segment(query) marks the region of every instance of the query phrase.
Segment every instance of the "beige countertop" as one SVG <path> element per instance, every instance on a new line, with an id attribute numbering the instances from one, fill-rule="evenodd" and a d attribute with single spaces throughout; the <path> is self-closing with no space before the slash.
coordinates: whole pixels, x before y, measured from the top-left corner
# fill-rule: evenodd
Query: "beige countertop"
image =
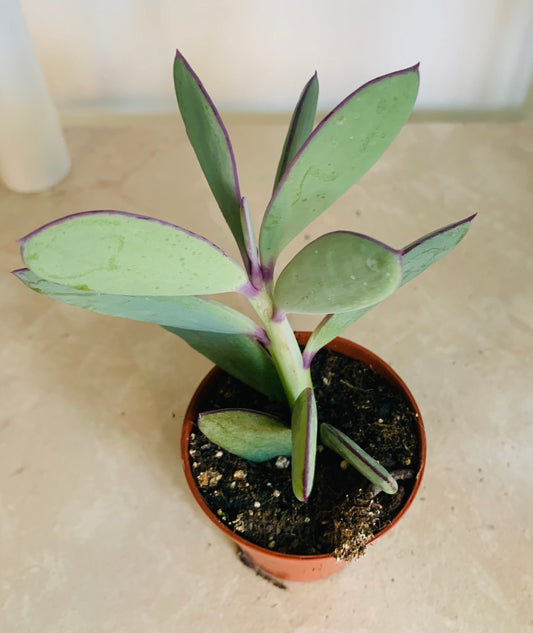
<path id="1" fill-rule="evenodd" d="M 352 326 L 345 334 L 388 360 L 410 386 L 423 412 L 428 438 L 428 464 L 420 495 L 400 525 L 344 571 L 324 581 L 278 590 L 238 562 L 232 546 L 194 506 L 181 471 L 179 448 L 180 421 L 192 391 L 211 364 L 158 326 L 105 317 L 62 305 L 29 291 L 7 271 L 21 267 L 16 239 L 53 218 L 88 209 L 119 209 L 160 217 L 205 235 L 233 254 L 233 245 L 176 116 L 102 125 L 88 122 L 67 127 L 74 168 L 66 181 L 46 193 L 21 196 L 0 187 L 0 398 L 0 631 L 8 633 L 266 632 L 271 633 L 457 632 L 525 633 L 533 630 L 533 370 L 533 217 L 533 126 L 522 124 L 409 124 L 380 162 L 353 188 L 286 250 L 285 260 L 310 238 L 338 227 L 366 233 L 399 247 L 432 230 L 478 211 L 471 232 L 455 251 Z M 281 123 L 234 117 L 228 121 L 242 181 L 257 227 L 268 198 L 284 131 Z M 308 330 L 317 319 L 294 317 L 293 327 Z"/>

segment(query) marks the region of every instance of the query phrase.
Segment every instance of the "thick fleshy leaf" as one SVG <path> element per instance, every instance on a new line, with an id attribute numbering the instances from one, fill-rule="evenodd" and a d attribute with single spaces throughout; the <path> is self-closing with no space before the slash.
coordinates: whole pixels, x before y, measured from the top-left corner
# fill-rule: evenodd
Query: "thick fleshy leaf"
<path id="1" fill-rule="evenodd" d="M 397 492 L 398 488 L 398 484 L 391 474 L 351 439 L 345 434 L 330 424 L 322 423 L 320 426 L 320 436 L 324 445 L 333 450 L 360 472 L 363 476 L 389 494 L 393 494 Z"/>
<path id="2" fill-rule="evenodd" d="M 252 283 L 255 287 L 259 288 L 262 280 L 262 273 L 259 261 L 257 245 L 250 212 L 246 198 L 244 196 L 241 201 L 241 218 L 246 250 L 249 262 L 249 270 Z"/>
<path id="3" fill-rule="evenodd" d="M 41 278 L 78 289 L 102 293 L 156 296 L 175 296 L 218 293 L 237 290 L 245 292 L 249 284 L 245 271 L 208 240 L 174 225 L 151 218 L 115 211 L 96 211 L 71 215 L 46 225 L 24 237 L 21 241 L 22 257 L 26 266 Z"/>
<path id="4" fill-rule="evenodd" d="M 208 412 L 200 414 L 198 420 L 199 427 L 209 440 L 231 453 L 248 460 L 255 462 L 263 462 L 279 456 L 290 456 L 292 448 L 291 439 L 291 430 L 274 417 L 256 411 L 233 409 L 227 409 Z"/>
<path id="5" fill-rule="evenodd" d="M 390 247 L 369 237 L 355 233 L 340 231 L 327 234 L 310 243 L 292 259 L 280 275 L 275 287 L 274 298 L 275 305 L 283 311 L 315 314 L 350 311 L 372 305 L 388 296 L 398 287 L 401 277 L 401 266 L 399 253 Z"/>
<path id="6" fill-rule="evenodd" d="M 218 302 L 205 298 L 192 296 L 174 297 L 141 296 L 102 294 L 72 288 L 42 279 L 26 268 L 13 272 L 24 284 L 36 292 L 47 296 L 60 302 L 102 314 L 163 325 L 215 332 L 247 334 L 260 337 L 265 336 L 263 330 L 246 316 Z"/>
<path id="7" fill-rule="evenodd" d="M 214 104 L 201 82 L 181 53 L 177 50 L 174 66 L 174 77 L 176 96 L 188 136 L 213 194 L 233 234 L 242 253 L 245 254 L 245 244 L 241 226 L 240 207 L 241 197 L 234 155 L 228 133 Z"/>
<path id="8" fill-rule="evenodd" d="M 475 216 L 475 214 L 467 218 L 439 229 L 417 240 L 406 247 L 401 251 L 402 261 L 402 272 L 401 285 L 406 284 L 454 248 L 466 234 Z M 319 324 L 312 334 L 306 346 L 303 357 L 305 366 L 309 367 L 312 360 L 317 351 L 326 345 L 370 310 L 373 306 L 339 314 L 328 314 Z"/>
<path id="9" fill-rule="evenodd" d="M 271 358 L 257 339 L 246 335 L 208 332 L 203 332 L 178 328 L 167 327 L 166 329 L 182 338 L 194 349 L 209 359 L 228 373 L 254 388 L 258 391 L 278 401 L 285 401 L 286 397 L 280 380 Z"/>
<path id="10" fill-rule="evenodd" d="M 321 122 L 301 148 L 285 172 L 269 203 L 261 228 L 259 246 L 262 262 L 266 270 L 271 271 L 279 253 L 296 235 L 315 219 L 369 170 L 389 146 L 406 122 L 414 105 L 419 85 L 418 65 L 376 79 L 366 84 L 350 95 Z"/>
<path id="11" fill-rule="evenodd" d="M 313 76 L 306 84 L 300 96 L 292 116 L 282 152 L 275 179 L 274 186 L 274 191 L 287 167 L 303 144 L 307 139 L 312 131 L 316 114 L 319 88 L 317 72 Z"/>
<path id="12" fill-rule="evenodd" d="M 475 214 L 458 222 L 448 225 L 430 233 L 406 246 L 402 251 L 402 285 L 406 284 L 453 249 L 463 238 L 467 233 L 476 214 Z"/>
<path id="13" fill-rule="evenodd" d="M 310 495 L 313 485 L 315 468 L 317 439 L 317 411 L 314 393 L 311 388 L 305 388 L 297 399 L 293 407 L 291 420 L 292 442 L 292 483 L 293 491 L 298 500 L 306 502 Z"/>
<path id="14" fill-rule="evenodd" d="M 303 352 L 303 362 L 305 369 L 309 368 L 314 357 L 319 350 L 343 332 L 347 328 L 369 311 L 374 306 L 369 306 L 364 308 L 337 314 L 329 314 L 320 322 L 312 333 Z"/>

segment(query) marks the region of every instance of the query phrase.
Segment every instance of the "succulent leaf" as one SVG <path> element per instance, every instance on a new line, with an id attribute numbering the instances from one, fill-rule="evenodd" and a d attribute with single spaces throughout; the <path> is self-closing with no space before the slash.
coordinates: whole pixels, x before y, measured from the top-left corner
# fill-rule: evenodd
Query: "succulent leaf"
<path id="1" fill-rule="evenodd" d="M 259 326 L 241 313 L 211 299 L 193 296 L 174 297 L 160 296 L 138 296 L 94 293 L 90 291 L 80 290 L 48 281 L 38 277 L 27 268 L 13 272 L 24 284 L 36 292 L 66 304 L 102 314 L 162 325 L 215 332 L 236 333 L 260 336 L 263 331 Z"/>
<path id="2" fill-rule="evenodd" d="M 360 472 L 364 477 L 387 493 L 392 494 L 396 493 L 398 489 L 398 484 L 391 474 L 351 439 L 345 434 L 330 424 L 322 423 L 320 426 L 320 437 L 325 446 L 333 450 Z"/>
<path id="3" fill-rule="evenodd" d="M 262 273 L 258 257 L 258 252 L 253 225 L 249 208 L 246 198 L 244 196 L 241 201 L 241 215 L 243 232 L 245 241 L 245 245 L 249 262 L 249 270 L 252 283 L 257 289 L 260 285 L 262 280 Z"/>
<path id="4" fill-rule="evenodd" d="M 401 277 L 401 266 L 399 253 L 390 247 L 369 237 L 355 233 L 339 231 L 324 235 L 306 246 L 292 259 L 279 276 L 275 287 L 274 296 L 275 305 L 283 311 L 316 314 L 351 311 L 372 305 L 388 296 L 398 287 Z"/>
<path id="5" fill-rule="evenodd" d="M 248 460 L 255 462 L 263 462 L 279 456 L 291 456 L 291 430 L 274 417 L 256 411 L 237 409 L 228 409 L 208 412 L 199 414 L 198 426 L 210 441 L 231 453 Z"/>
<path id="6" fill-rule="evenodd" d="M 246 254 L 245 243 L 241 225 L 240 208 L 241 196 L 234 154 L 228 133 L 214 104 L 201 82 L 181 53 L 177 51 L 174 66 L 174 84 L 178 103 L 188 136 L 213 194 L 233 234 L 243 256 Z"/>
<path id="7" fill-rule="evenodd" d="M 287 168 L 287 167 L 303 144 L 307 139 L 312 131 L 316 114 L 319 89 L 317 73 L 316 72 L 306 84 L 300 96 L 292 116 L 277 170 L 274 185 L 274 191 Z"/>
<path id="8" fill-rule="evenodd" d="M 468 231 L 475 216 L 475 214 L 457 222 L 456 222 L 436 230 L 411 243 L 402 250 L 402 264 L 403 268 L 401 285 L 406 284 L 449 252 L 461 241 Z"/>
<path id="9" fill-rule="evenodd" d="M 315 467 L 317 439 L 317 411 L 314 393 L 312 388 L 305 388 L 297 399 L 293 407 L 291 420 L 292 442 L 292 483 L 293 491 L 298 500 L 306 502 L 310 495 L 313 486 Z"/>
<path id="10" fill-rule="evenodd" d="M 415 102 L 419 84 L 418 65 L 373 80 L 352 93 L 325 118 L 312 133 L 291 162 L 280 181 L 267 208 L 260 232 L 259 247 L 264 269 L 272 269 L 281 250 L 302 230 L 354 184 L 371 168 L 392 142 L 408 119 Z"/>
<path id="11" fill-rule="evenodd" d="M 101 293 L 156 296 L 175 296 L 218 293 L 245 289 L 249 284 L 245 271 L 208 240 L 174 225 L 151 218 L 115 211 L 95 211 L 71 215 L 46 225 L 24 237 L 21 241 L 22 258 L 27 267 L 38 276 L 49 281 L 79 289 Z"/>
<path id="12" fill-rule="evenodd" d="M 262 393 L 278 401 L 286 401 L 286 397 L 278 374 L 270 356 L 256 338 L 242 334 L 233 334 L 209 332 L 203 332 L 179 328 L 166 327 L 166 329 L 182 338 L 194 349 L 209 359 L 228 373 Z"/>
<path id="13" fill-rule="evenodd" d="M 402 265 L 402 276 L 400 285 L 406 284 L 453 249 L 467 233 L 475 216 L 473 215 L 460 221 L 446 226 L 436 230 L 410 244 L 401 251 Z M 338 314 L 328 314 L 318 325 L 309 339 L 304 352 L 304 361 L 308 368 L 316 352 L 327 344 L 360 318 L 374 306 L 372 305 L 365 308 Z"/>
<path id="14" fill-rule="evenodd" d="M 304 366 L 307 370 L 310 367 L 312 360 L 318 351 L 343 332 L 347 328 L 369 311 L 373 306 L 366 307 L 346 312 L 326 315 L 312 333 L 307 343 L 303 354 Z"/>

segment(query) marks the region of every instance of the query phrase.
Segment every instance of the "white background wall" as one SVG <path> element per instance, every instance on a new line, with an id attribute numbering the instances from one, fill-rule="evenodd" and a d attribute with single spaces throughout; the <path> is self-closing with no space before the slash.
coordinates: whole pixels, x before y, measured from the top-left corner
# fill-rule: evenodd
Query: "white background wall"
<path id="1" fill-rule="evenodd" d="M 533 1 L 525 0 L 20 0 L 51 92 L 60 109 L 73 111 L 90 108 L 137 111 L 174 110 L 171 68 L 175 47 L 179 47 L 203 80 L 221 110 L 283 111 L 291 109 L 304 82 L 317 68 L 321 84 L 320 108 L 330 107 L 366 79 L 421 61 L 422 80 L 418 108 L 423 109 L 510 109 L 519 107 L 526 97 L 533 67 Z M 0 0 L 0 19 L 2 5 L 14 0 Z"/>

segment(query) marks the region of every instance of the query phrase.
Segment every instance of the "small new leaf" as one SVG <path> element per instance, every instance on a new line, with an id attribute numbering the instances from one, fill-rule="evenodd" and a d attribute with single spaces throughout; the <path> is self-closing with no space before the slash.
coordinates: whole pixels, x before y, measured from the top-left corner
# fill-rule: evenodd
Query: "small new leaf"
<path id="1" fill-rule="evenodd" d="M 262 462 L 280 456 L 291 456 L 291 430 L 273 417 L 256 411 L 236 409 L 227 409 L 203 413 L 199 415 L 198 424 L 201 431 L 207 436 L 209 440 L 231 453 L 248 460 L 255 462 Z"/>
<path id="2" fill-rule="evenodd" d="M 251 215 L 247 201 L 244 196 L 241 201 L 241 219 L 246 251 L 248 259 L 249 269 L 252 285 L 257 288 L 261 286 L 262 276 L 258 255 L 258 253 Z"/>
<path id="3" fill-rule="evenodd" d="M 300 96 L 291 119 L 278 167 L 274 184 L 274 191 L 277 186 L 287 167 L 301 147 L 307 139 L 312 131 L 316 114 L 319 88 L 317 73 L 315 73 L 305 86 Z"/>
<path id="4" fill-rule="evenodd" d="M 320 437 L 325 446 L 333 450 L 354 467 L 365 477 L 384 491 L 389 494 L 397 493 L 398 485 L 396 481 L 389 472 L 359 446 L 353 440 L 330 424 L 322 423 L 320 426 Z"/>
<path id="5" fill-rule="evenodd" d="M 317 411 L 314 393 L 311 388 L 305 388 L 297 399 L 293 407 L 291 420 L 292 442 L 292 482 L 293 492 L 299 501 L 307 502 L 313 486 L 315 467 L 317 439 Z"/>

